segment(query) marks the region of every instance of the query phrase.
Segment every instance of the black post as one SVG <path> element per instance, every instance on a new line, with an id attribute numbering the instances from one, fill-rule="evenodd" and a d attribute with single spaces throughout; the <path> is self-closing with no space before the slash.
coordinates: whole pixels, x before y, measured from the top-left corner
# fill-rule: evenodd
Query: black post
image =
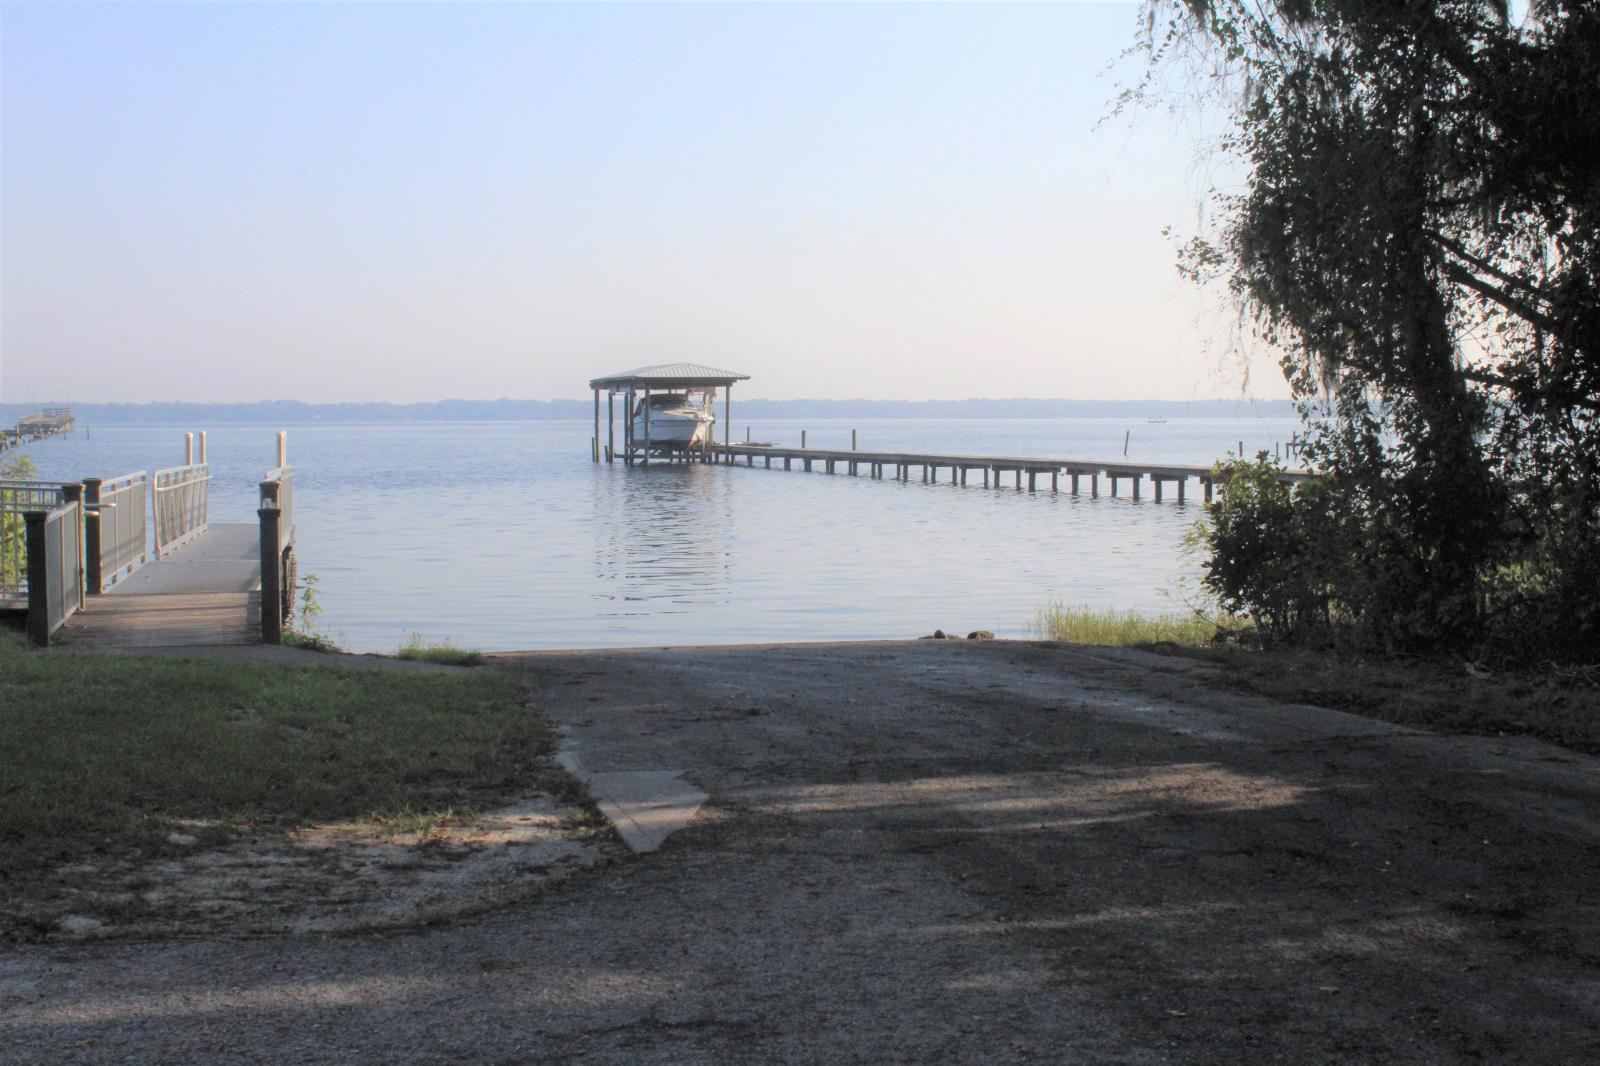
<path id="1" fill-rule="evenodd" d="M 265 644 L 282 644 L 282 607 L 281 570 L 279 543 L 279 509 L 276 505 L 258 508 L 261 576 L 260 604 L 261 638 Z"/>
<path id="2" fill-rule="evenodd" d="M 86 594 L 99 595 L 103 590 L 103 577 L 101 557 L 102 546 L 101 497 L 102 478 L 90 477 L 83 481 L 85 578 Z"/>
<path id="3" fill-rule="evenodd" d="M 48 570 L 46 522 L 49 514 L 42 511 L 24 512 L 28 581 L 28 602 L 27 625 L 29 637 L 33 644 L 43 647 L 48 645 L 50 634 L 48 586 Z"/>

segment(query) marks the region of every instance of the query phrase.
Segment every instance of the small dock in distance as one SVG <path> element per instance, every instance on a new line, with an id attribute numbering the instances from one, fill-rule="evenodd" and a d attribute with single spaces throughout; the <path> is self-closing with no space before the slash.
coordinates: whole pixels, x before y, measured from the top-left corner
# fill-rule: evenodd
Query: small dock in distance
<path id="1" fill-rule="evenodd" d="M 924 483 L 939 483 L 941 471 L 948 471 L 950 484 L 966 487 L 973 472 L 981 473 L 983 487 L 1003 488 L 1008 474 L 1016 490 L 1039 491 L 1040 477 L 1049 477 L 1048 491 L 1060 492 L 1063 477 L 1072 495 L 1078 495 L 1086 480 L 1091 497 L 1099 497 L 1102 478 L 1106 481 L 1109 496 L 1117 497 L 1122 482 L 1129 482 L 1132 499 L 1141 499 L 1143 482 L 1150 481 L 1155 501 L 1160 502 L 1170 485 L 1178 503 L 1185 503 L 1187 482 L 1198 481 L 1206 502 L 1212 502 L 1216 487 L 1212 465 L 1055 458 L 858 450 L 856 432 L 851 430 L 851 449 L 807 448 L 804 430 L 799 448 L 753 442 L 733 443 L 731 388 L 749 375 L 695 364 L 683 363 L 647 367 L 591 380 L 594 395 L 594 434 L 590 440 L 593 463 L 622 461 L 629 466 L 657 463 L 737 463 L 741 457 L 752 468 L 759 457 L 766 469 L 779 459 L 787 471 L 797 463 L 808 473 L 820 466 L 823 472 L 884 479 L 891 469 L 895 480 L 908 481 L 914 468 Z M 717 444 L 713 428 L 685 443 L 652 441 L 649 412 L 652 393 L 720 389 L 723 394 L 722 442 Z M 615 397 L 625 396 L 622 450 L 616 448 Z M 1311 470 L 1281 470 L 1278 480 L 1291 485 L 1315 476 Z M 643 432 L 634 427 L 639 394 L 643 396 Z M 602 393 L 606 393 L 604 428 L 602 435 Z"/>
<path id="2" fill-rule="evenodd" d="M 1078 495 L 1086 483 L 1092 498 L 1101 495 L 1101 479 L 1106 479 L 1108 496 L 1117 497 L 1122 482 L 1129 482 L 1132 498 L 1140 499 L 1142 482 L 1150 480 L 1156 502 L 1164 500 L 1164 486 L 1173 486 L 1177 503 L 1185 502 L 1185 486 L 1191 479 L 1198 482 L 1208 503 L 1214 498 L 1214 471 L 1211 465 L 1125 462 L 1039 457 L 991 456 L 904 452 L 874 452 L 851 449 L 825 449 L 752 443 L 734 444 L 711 444 L 708 457 L 724 463 L 754 466 L 758 459 L 766 469 L 779 459 L 787 471 L 799 463 L 802 470 L 855 476 L 908 481 L 914 469 L 924 483 L 939 483 L 941 471 L 947 471 L 949 484 L 965 487 L 974 473 L 980 473 L 982 487 L 1003 488 L 1008 474 L 1015 490 L 1039 491 L 1040 477 L 1048 477 L 1048 491 L 1059 492 L 1064 478 L 1072 495 Z M 1310 470 L 1284 470 L 1279 479 L 1292 485 L 1313 476 Z"/>

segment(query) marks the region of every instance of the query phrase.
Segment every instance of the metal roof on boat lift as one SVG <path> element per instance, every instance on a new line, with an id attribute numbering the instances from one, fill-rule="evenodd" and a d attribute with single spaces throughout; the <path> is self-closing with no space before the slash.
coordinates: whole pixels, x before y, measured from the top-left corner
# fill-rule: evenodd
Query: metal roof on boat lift
<path id="1" fill-rule="evenodd" d="M 590 389 L 667 388 L 728 386 L 737 381 L 749 380 L 749 375 L 691 363 L 676 363 L 650 366 L 591 380 Z"/>

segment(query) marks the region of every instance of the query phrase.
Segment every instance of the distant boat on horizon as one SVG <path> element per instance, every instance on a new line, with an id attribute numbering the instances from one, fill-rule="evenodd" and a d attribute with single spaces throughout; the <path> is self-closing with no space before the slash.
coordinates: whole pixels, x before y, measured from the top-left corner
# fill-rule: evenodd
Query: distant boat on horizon
<path id="1" fill-rule="evenodd" d="M 1165 418 L 1149 418 L 1146 423 L 1153 424 L 1165 424 L 1168 420 Z"/>

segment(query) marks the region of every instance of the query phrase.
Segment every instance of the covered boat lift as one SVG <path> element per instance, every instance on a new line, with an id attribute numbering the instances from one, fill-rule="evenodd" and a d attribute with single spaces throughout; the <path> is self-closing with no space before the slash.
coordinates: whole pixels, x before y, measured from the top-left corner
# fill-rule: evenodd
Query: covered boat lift
<path id="1" fill-rule="evenodd" d="M 623 457 L 626 463 L 648 464 L 653 450 L 649 434 L 651 393 L 724 389 L 724 446 L 731 444 L 731 388 L 736 381 L 749 380 L 748 375 L 691 363 L 675 363 L 651 366 L 591 380 L 590 386 L 594 393 L 594 434 L 592 438 L 592 460 L 613 463 L 616 457 L 614 400 L 619 393 L 626 397 Z M 712 462 L 713 441 L 711 433 L 697 454 L 690 448 L 675 452 L 674 457 L 686 462 L 696 458 Z M 632 428 L 635 400 L 641 393 L 645 406 L 644 435 L 637 440 Z M 600 433 L 601 391 L 607 393 L 606 434 L 603 447 Z"/>

